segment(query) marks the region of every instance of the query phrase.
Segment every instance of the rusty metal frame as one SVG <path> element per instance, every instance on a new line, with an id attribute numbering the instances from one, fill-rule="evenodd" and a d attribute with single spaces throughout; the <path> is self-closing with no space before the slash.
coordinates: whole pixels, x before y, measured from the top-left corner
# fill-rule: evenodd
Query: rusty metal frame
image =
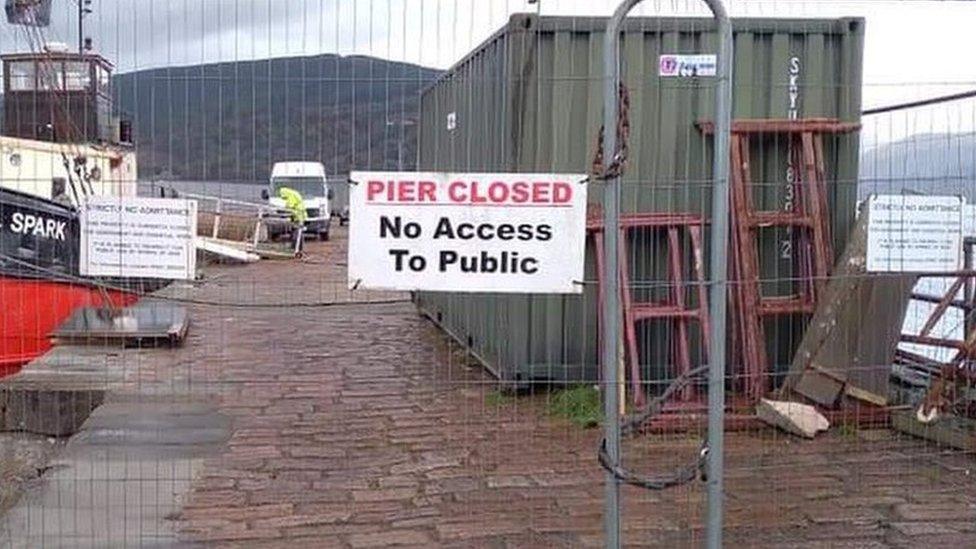
<path id="1" fill-rule="evenodd" d="M 976 369 L 973 364 L 976 359 L 976 290 L 976 273 L 973 269 L 973 249 L 976 245 L 976 239 L 970 237 L 964 240 L 964 269 L 954 273 L 942 273 L 941 277 L 955 277 L 954 281 L 942 296 L 912 293 L 912 300 L 935 304 L 918 335 L 902 334 L 900 342 L 956 350 L 951 360 L 944 362 L 922 355 L 898 348 L 895 354 L 896 363 L 915 368 L 928 371 L 931 377 L 925 400 L 935 400 L 943 390 L 943 386 L 947 383 L 956 388 L 952 393 L 956 399 L 960 385 L 972 386 L 976 381 Z M 951 309 L 961 309 L 964 317 L 962 341 L 932 335 L 932 331 Z M 971 404 L 963 412 L 972 415 L 974 411 Z M 962 299 L 957 298 L 960 292 L 964 293 Z M 929 274 L 930 278 L 940 274 Z M 951 402 L 955 407 L 959 402 Z M 936 378 L 941 378 L 937 383 Z"/>
<path id="2" fill-rule="evenodd" d="M 699 323 L 703 358 L 707 363 L 709 323 L 708 301 L 702 248 L 704 219 L 695 214 L 638 213 L 621 215 L 619 237 L 620 290 L 624 325 L 625 358 L 629 371 L 632 401 L 637 408 L 643 406 L 646 400 L 641 373 L 637 328 L 639 323 L 650 320 L 667 320 L 671 322 L 676 333 L 670 353 L 679 375 L 691 372 L 691 345 L 689 335 L 690 323 L 694 321 Z M 634 302 L 628 259 L 629 231 L 641 229 L 663 231 L 667 239 L 667 273 L 668 296 L 664 302 Z M 604 227 L 601 219 L 591 216 L 586 226 L 594 238 L 598 277 L 598 297 L 603 301 L 605 284 L 602 273 L 605 257 L 602 235 Z M 686 234 L 691 245 L 691 282 L 685 279 L 685 261 L 682 256 L 682 233 Z M 695 387 L 688 387 L 678 393 L 680 400 L 687 402 L 698 396 Z M 690 306 L 686 302 L 686 292 L 690 283 L 696 287 L 697 305 Z M 604 342 L 601 337 L 598 345 L 601 349 Z M 601 314 L 597 322 L 604 322 Z"/>
<path id="3" fill-rule="evenodd" d="M 861 127 L 861 123 L 843 122 L 833 118 L 805 118 L 803 119 L 737 119 L 732 122 L 732 132 L 743 134 L 800 134 L 805 133 L 840 134 L 858 131 Z M 710 136 L 714 131 L 714 123 L 710 121 L 699 121 L 695 124 L 701 132 Z"/>
<path id="4" fill-rule="evenodd" d="M 733 278 L 732 291 L 733 356 L 740 365 L 743 382 L 742 391 L 753 400 L 763 397 L 769 389 L 769 358 L 766 353 L 764 319 L 769 316 L 812 314 L 831 270 L 833 260 L 826 186 L 826 172 L 823 149 L 822 136 L 852 132 L 860 128 L 859 124 L 841 122 L 835 119 L 814 118 L 794 120 L 733 120 L 731 155 L 732 168 L 731 193 L 733 227 L 731 268 Z M 762 211 L 754 209 L 752 198 L 752 179 L 750 165 L 750 137 L 766 135 L 785 135 L 794 143 L 800 176 L 797 182 L 796 202 L 792 211 Z M 794 293 L 787 296 L 763 296 L 757 244 L 758 230 L 770 227 L 793 227 L 797 245 L 797 274 L 794 278 Z M 711 122 L 699 122 L 698 127 L 706 134 L 713 130 Z"/>
<path id="5" fill-rule="evenodd" d="M 957 352 L 947 364 L 900 349 L 896 352 L 896 359 L 903 364 L 918 364 L 934 369 L 942 369 L 946 367 L 958 368 L 964 364 L 966 360 L 976 359 L 976 329 L 972 325 L 971 318 L 976 312 L 976 304 L 969 295 L 961 300 L 956 298 L 960 291 L 976 282 L 976 273 L 965 273 L 957 276 L 943 296 L 936 296 L 912 293 L 913 300 L 935 304 L 935 308 L 931 312 L 917 335 L 911 334 L 901 334 L 901 342 L 956 350 Z M 932 331 L 950 309 L 962 309 L 967 320 L 962 341 L 932 335 Z"/>

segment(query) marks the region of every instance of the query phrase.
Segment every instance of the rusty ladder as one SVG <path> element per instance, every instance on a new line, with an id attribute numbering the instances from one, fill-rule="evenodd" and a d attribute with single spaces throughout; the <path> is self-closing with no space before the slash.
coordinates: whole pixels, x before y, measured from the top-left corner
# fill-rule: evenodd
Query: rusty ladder
<path id="1" fill-rule="evenodd" d="M 730 198 L 732 213 L 731 294 L 734 362 L 742 365 L 743 388 L 747 397 L 754 400 L 764 396 L 769 389 L 769 358 L 766 354 L 765 318 L 785 315 L 812 314 L 831 270 L 833 259 L 830 231 L 822 134 L 837 134 L 855 131 L 860 125 L 831 119 L 792 119 L 734 120 L 732 129 Z M 791 183 L 795 199 L 789 209 L 769 211 L 754 208 L 750 149 L 752 137 L 779 136 L 786 135 L 793 156 L 790 160 L 798 172 Z M 792 293 L 788 295 L 763 296 L 758 247 L 759 231 L 772 227 L 792 228 L 791 242 L 795 244 L 792 255 L 796 266 L 796 275 L 792 277 Z M 698 124 L 704 133 L 712 133 L 712 124 L 707 122 Z"/>
<path id="2" fill-rule="evenodd" d="M 669 320 L 673 326 L 674 336 L 669 354 L 680 375 L 692 369 L 692 358 L 690 336 L 690 322 L 698 321 L 700 328 L 703 359 L 707 360 L 708 308 L 702 251 L 702 228 L 705 220 L 695 214 L 636 213 L 622 215 L 620 223 L 620 279 L 621 305 L 624 323 L 625 358 L 629 374 L 633 404 L 640 408 L 646 400 L 641 373 L 637 328 L 639 323 L 651 320 Z M 630 279 L 629 252 L 629 235 L 636 230 L 664 231 L 667 244 L 667 297 L 661 302 L 639 302 L 634 300 Z M 602 236 L 604 228 L 601 217 L 590 215 L 587 228 L 595 243 L 598 280 L 599 303 L 603 301 L 604 283 L 602 276 L 605 253 Z M 682 255 L 682 232 L 687 234 L 692 250 L 691 272 L 697 295 L 697 305 L 689 304 L 686 294 L 689 284 L 685 279 L 685 265 Z M 688 387 L 679 393 L 679 400 L 688 401 L 694 397 L 695 387 Z M 600 348 L 605 343 L 601 339 Z"/>

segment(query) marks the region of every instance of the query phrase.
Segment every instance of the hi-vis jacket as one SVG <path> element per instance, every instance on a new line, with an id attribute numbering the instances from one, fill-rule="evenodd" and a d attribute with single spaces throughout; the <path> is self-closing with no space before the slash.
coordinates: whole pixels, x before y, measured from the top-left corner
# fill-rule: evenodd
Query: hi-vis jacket
<path id="1" fill-rule="evenodd" d="M 302 225 L 305 223 L 307 216 L 303 201 L 302 195 L 293 189 L 286 187 L 281 187 L 278 192 L 280 198 L 284 200 L 287 208 L 291 213 L 292 221 L 297 224 Z"/>

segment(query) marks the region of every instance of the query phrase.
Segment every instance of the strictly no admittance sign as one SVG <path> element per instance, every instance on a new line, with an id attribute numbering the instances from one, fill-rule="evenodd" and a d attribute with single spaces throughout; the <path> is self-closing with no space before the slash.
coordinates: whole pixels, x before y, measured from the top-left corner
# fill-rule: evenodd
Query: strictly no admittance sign
<path id="1" fill-rule="evenodd" d="M 546 174 L 403 173 L 355 172 L 351 173 L 350 204 L 349 286 L 361 288 L 463 292 L 538 293 L 580 293 L 584 267 L 587 192 L 586 175 Z"/>
<path id="2" fill-rule="evenodd" d="M 196 256 L 195 238 L 197 230 L 197 203 L 191 200 L 111 196 L 92 196 L 87 199 L 80 211 L 80 271 L 83 276 L 97 276 L 191 280 L 195 278 Z"/>
<path id="3" fill-rule="evenodd" d="M 866 271 L 871 272 L 951 272 L 962 268 L 963 234 L 965 207 L 963 198 L 958 196 L 896 195 L 873 195 L 868 202 L 868 230 Z"/>

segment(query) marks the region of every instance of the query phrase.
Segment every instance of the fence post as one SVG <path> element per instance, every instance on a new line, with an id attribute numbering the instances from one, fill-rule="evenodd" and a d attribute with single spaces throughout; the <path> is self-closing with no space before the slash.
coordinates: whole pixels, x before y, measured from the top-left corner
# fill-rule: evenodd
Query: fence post
<path id="1" fill-rule="evenodd" d="M 710 309 L 708 405 L 706 546 L 710 549 L 719 549 L 722 545 L 724 481 L 724 430 L 726 362 L 727 266 L 729 237 L 729 194 L 728 190 L 731 130 L 733 36 L 731 23 L 722 0 L 705 0 L 715 16 L 719 41 L 717 58 L 713 168 L 710 257 L 710 270 L 711 290 L 709 294 Z"/>
<path id="2" fill-rule="evenodd" d="M 620 336 L 621 313 L 620 309 L 618 229 L 619 225 L 619 176 L 604 180 L 604 229 L 603 233 L 605 256 L 603 279 L 605 286 L 602 316 L 603 320 L 602 377 L 604 385 L 604 424 L 607 454 L 612 465 L 620 462 L 619 391 L 618 363 L 621 355 Z M 619 60 L 619 34 L 622 23 L 627 14 L 640 0 L 624 0 L 618 7 L 608 23 L 604 45 L 604 114 L 603 167 L 613 164 L 617 150 Z M 607 471 L 605 482 L 604 532 L 605 548 L 620 548 L 620 516 L 619 483 L 614 474 Z"/>
<path id="3" fill-rule="evenodd" d="M 219 231 L 222 213 L 222 199 L 218 198 L 216 202 L 214 222 L 212 232 L 212 238 L 217 239 L 219 235 Z"/>
<path id="4" fill-rule="evenodd" d="M 721 547 L 724 443 L 725 317 L 727 308 L 728 196 L 729 148 L 731 124 L 732 29 L 722 0 L 704 0 L 716 19 L 719 38 L 719 50 L 717 59 L 712 209 L 710 318 L 709 350 L 708 469 L 707 547 L 716 549 Z M 606 285 L 602 313 L 603 321 L 602 377 L 604 384 L 604 425 L 608 456 L 612 465 L 620 462 L 620 434 L 617 387 L 620 382 L 617 366 L 621 355 L 619 345 L 621 314 L 619 303 L 620 297 L 619 248 L 620 178 L 612 177 L 604 181 L 604 240 L 605 258 L 603 280 Z M 612 165 L 617 151 L 618 87 L 620 71 L 620 31 L 627 14 L 642 0 L 622 0 L 608 22 L 604 45 L 604 129 L 603 152 L 604 166 Z M 605 490 L 604 529 L 606 548 L 620 547 L 620 515 L 619 482 L 611 472 L 607 472 Z"/>

